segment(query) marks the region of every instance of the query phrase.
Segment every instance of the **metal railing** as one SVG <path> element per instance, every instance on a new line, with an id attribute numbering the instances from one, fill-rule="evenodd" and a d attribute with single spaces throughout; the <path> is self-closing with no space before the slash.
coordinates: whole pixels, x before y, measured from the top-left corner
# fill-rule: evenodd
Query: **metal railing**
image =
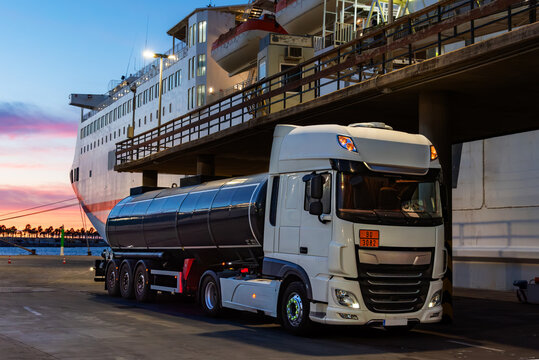
<path id="1" fill-rule="evenodd" d="M 441 54 L 444 45 L 465 41 L 472 45 L 477 36 L 511 30 L 514 24 L 536 23 L 537 13 L 537 0 L 484 0 L 445 0 L 399 19 L 391 24 L 367 31 L 362 37 L 317 56 L 295 67 L 271 76 L 211 103 L 172 120 L 156 128 L 117 143 L 116 148 L 116 165 L 120 166 L 146 157 L 243 123 L 258 117 L 269 115 L 365 80 L 427 59 L 429 51 L 434 56 Z"/>
<path id="2" fill-rule="evenodd" d="M 82 118 L 82 122 L 83 122 L 104 109 L 122 97 L 130 93 L 130 87 L 133 83 L 129 83 L 117 89 L 113 89 L 108 92 L 109 98 L 99 105 L 98 109 L 85 113 Z M 159 59 L 151 61 L 151 63 L 145 66 L 136 73 L 130 76 L 136 79 L 135 83 L 137 87 L 148 81 L 159 74 Z M 185 43 L 181 42 L 175 46 L 173 50 L 172 48 L 165 52 L 165 55 L 175 54 L 175 58 L 171 59 L 164 59 L 163 65 L 165 69 L 169 67 L 187 56 L 188 48 Z"/>

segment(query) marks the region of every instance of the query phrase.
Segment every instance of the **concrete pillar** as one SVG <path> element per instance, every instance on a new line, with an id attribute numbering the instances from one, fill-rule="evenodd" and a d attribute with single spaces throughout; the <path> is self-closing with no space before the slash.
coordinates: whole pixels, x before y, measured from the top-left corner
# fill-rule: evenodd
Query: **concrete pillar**
<path id="1" fill-rule="evenodd" d="M 451 322 L 453 318 L 452 295 L 452 277 L 453 273 L 452 268 L 452 163 L 451 165 L 452 156 L 450 123 L 451 119 L 451 106 L 448 94 L 441 92 L 421 92 L 419 96 L 418 112 L 419 116 L 419 133 L 425 135 L 433 144 L 437 150 L 443 173 L 443 179 L 446 191 L 446 211 L 444 215 L 445 228 L 444 226 L 445 246 L 449 253 L 448 268 L 443 283 L 443 309 L 444 313 L 443 322 Z"/>
<path id="2" fill-rule="evenodd" d="M 198 156 L 197 157 L 197 175 L 215 176 L 215 171 L 214 156 L 212 155 L 200 155 Z"/>
<path id="3" fill-rule="evenodd" d="M 157 187 L 158 179 L 158 175 L 157 171 L 153 170 L 144 170 L 142 174 L 143 179 L 142 180 L 142 186 L 155 187 Z"/>

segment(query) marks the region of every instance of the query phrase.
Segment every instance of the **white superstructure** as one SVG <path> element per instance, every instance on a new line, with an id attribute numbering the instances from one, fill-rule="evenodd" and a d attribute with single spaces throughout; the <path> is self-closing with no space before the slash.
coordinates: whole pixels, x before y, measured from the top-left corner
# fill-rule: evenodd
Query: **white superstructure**
<path id="1" fill-rule="evenodd" d="M 93 110 L 82 116 L 79 128 L 74 159 L 71 174 L 72 186 L 88 217 L 97 231 L 105 238 L 104 228 L 108 214 L 114 205 L 129 194 L 130 188 L 142 185 L 142 175 L 137 173 L 118 173 L 113 170 L 115 163 L 115 144 L 129 136 L 131 126 L 135 135 L 149 130 L 157 126 L 159 82 L 159 59 L 134 75 L 126 78 L 106 95 L 71 95 L 71 104 Z M 164 59 L 162 106 L 162 124 L 230 92 L 238 84 L 242 84 L 246 79 L 246 73 L 231 77 L 211 58 L 211 45 L 220 35 L 236 25 L 237 18 L 245 6 L 228 6 L 196 9 L 168 32 L 180 43 L 166 53 L 174 54 L 176 59 Z M 179 184 L 180 176 L 159 174 L 158 186 L 170 187 L 174 183 Z M 133 115 L 133 101 L 135 106 Z"/>

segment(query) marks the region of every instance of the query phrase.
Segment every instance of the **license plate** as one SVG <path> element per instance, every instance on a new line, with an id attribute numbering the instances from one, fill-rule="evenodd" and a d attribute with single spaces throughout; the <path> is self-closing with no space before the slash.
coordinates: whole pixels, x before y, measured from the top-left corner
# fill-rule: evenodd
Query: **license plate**
<path id="1" fill-rule="evenodd" d="M 383 326 L 406 326 L 408 323 L 408 319 L 404 318 L 396 318 L 392 319 L 385 319 L 383 322 Z"/>
<path id="2" fill-rule="evenodd" d="M 379 231 L 377 230 L 360 230 L 360 247 L 379 247 Z"/>

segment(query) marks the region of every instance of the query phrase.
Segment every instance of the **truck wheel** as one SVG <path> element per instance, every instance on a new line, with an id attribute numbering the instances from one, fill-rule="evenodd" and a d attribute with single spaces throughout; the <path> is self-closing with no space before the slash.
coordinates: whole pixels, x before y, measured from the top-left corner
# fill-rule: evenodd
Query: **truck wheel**
<path id="1" fill-rule="evenodd" d="M 308 299 L 307 299 L 305 287 L 302 282 L 296 281 L 289 284 L 282 294 L 281 305 L 281 318 L 283 327 L 288 331 L 296 335 L 307 335 L 310 331 L 312 327 L 312 323 L 309 317 L 310 309 L 310 304 Z"/>
<path id="2" fill-rule="evenodd" d="M 136 300 L 140 302 L 149 302 L 153 300 L 154 295 L 154 291 L 151 290 L 150 284 L 149 273 L 149 269 L 141 262 L 137 267 L 135 272 L 134 279 L 134 292 Z"/>
<path id="3" fill-rule="evenodd" d="M 212 276 L 208 275 L 203 280 L 200 292 L 200 298 L 199 298 L 202 309 L 205 313 L 207 315 L 211 317 L 217 317 L 221 312 L 221 302 L 219 290 L 216 279 Z"/>
<path id="4" fill-rule="evenodd" d="M 119 278 L 119 282 L 120 292 L 122 297 L 127 299 L 131 299 L 134 297 L 133 274 L 130 262 L 124 261 L 120 268 Z"/>
<path id="5" fill-rule="evenodd" d="M 120 292 L 118 268 L 117 264 L 114 262 L 110 262 L 107 268 L 106 277 L 106 282 L 108 294 L 111 296 L 115 296 L 115 297 L 120 295 Z"/>

